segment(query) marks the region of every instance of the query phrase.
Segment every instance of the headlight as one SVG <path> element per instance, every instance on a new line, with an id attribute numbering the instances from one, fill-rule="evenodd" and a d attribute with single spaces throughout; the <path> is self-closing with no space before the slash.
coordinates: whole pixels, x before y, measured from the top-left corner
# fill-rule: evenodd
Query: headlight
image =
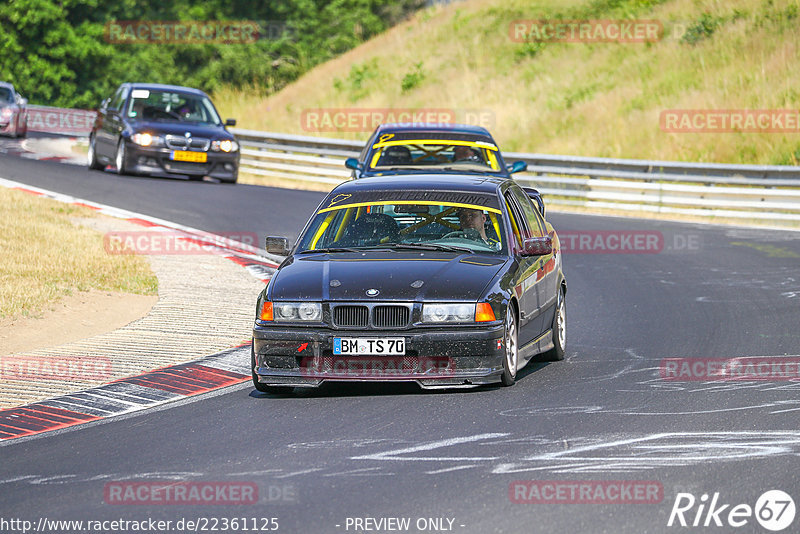
<path id="1" fill-rule="evenodd" d="M 13 114 L 13 110 L 11 108 L 7 107 L 2 107 L 4 108 L 0 108 L 0 117 L 1 117 L 6 120 L 9 120 Z"/>
<path id="2" fill-rule="evenodd" d="M 237 142 L 233 140 L 216 140 L 212 142 L 211 147 L 212 151 L 233 152 L 237 151 L 239 147 Z"/>
<path id="3" fill-rule="evenodd" d="M 144 132 L 146 133 L 136 133 L 131 136 L 131 139 L 134 143 L 144 147 L 155 146 L 153 147 L 164 146 L 164 138 L 160 136 L 153 136 L 152 134 Z"/>
<path id="4" fill-rule="evenodd" d="M 443 304 L 433 303 L 435 304 L 424 304 L 422 312 L 422 321 L 426 323 L 452 323 L 475 322 L 476 303 Z"/>
<path id="5" fill-rule="evenodd" d="M 268 320 L 292 322 L 302 321 L 303 322 L 319 322 L 322 318 L 322 310 L 321 303 L 315 302 L 266 302 L 262 304 L 262 312 L 260 315 L 261 320 Z M 270 306 L 272 319 L 264 318 L 270 316 L 264 312 L 264 307 Z"/>

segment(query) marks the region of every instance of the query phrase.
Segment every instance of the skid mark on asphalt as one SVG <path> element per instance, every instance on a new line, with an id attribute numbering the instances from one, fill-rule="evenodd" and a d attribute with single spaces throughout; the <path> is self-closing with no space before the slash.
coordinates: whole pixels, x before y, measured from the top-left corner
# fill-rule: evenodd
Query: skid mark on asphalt
<path id="1" fill-rule="evenodd" d="M 450 461 L 454 460 L 463 461 L 484 461 L 498 459 L 495 457 L 450 457 L 408 456 L 414 453 L 432 451 L 438 449 L 447 448 L 467 443 L 475 442 L 487 439 L 510 436 L 506 433 L 486 433 L 470 436 L 452 438 L 431 442 L 409 447 L 365 455 L 352 457 L 353 460 L 380 460 L 403 461 Z"/>
<path id="2" fill-rule="evenodd" d="M 752 405 L 693 410 L 649 411 L 626 408 L 614 409 L 598 406 L 579 406 L 550 408 L 544 407 L 532 407 L 518 408 L 502 411 L 499 415 L 510 417 L 548 417 L 556 415 L 586 415 L 590 414 L 652 416 L 684 416 L 760 410 L 767 408 L 780 408 L 776 410 L 765 410 L 771 414 L 777 414 L 800 410 L 800 401 L 792 400 L 785 400 Z"/>
<path id="3" fill-rule="evenodd" d="M 92 483 L 110 480 L 179 480 L 184 481 L 208 479 L 225 480 L 246 477 L 258 480 L 259 484 L 280 484 L 287 482 L 300 489 L 307 484 L 318 485 L 320 478 L 391 476 L 397 474 L 398 460 L 405 461 L 403 473 L 417 469 L 427 475 L 438 476 L 471 469 L 490 475 L 504 476 L 522 473 L 576 474 L 631 473 L 691 466 L 737 462 L 800 455 L 800 431 L 731 431 L 727 432 L 664 432 L 648 434 L 621 434 L 604 437 L 564 437 L 555 439 L 538 436 L 524 436 L 508 439 L 488 436 L 512 436 L 504 433 L 457 437 L 400 449 L 379 450 L 367 455 L 326 459 L 326 467 L 298 470 L 290 466 L 275 469 L 232 472 L 178 472 L 63 474 L 56 476 L 33 474 L 20 475 L 0 481 L 0 486 L 11 484 L 48 485 Z M 525 453 L 531 449 L 520 448 L 519 440 L 538 441 L 535 454 Z M 423 452 L 433 452 L 447 447 L 447 456 L 418 456 Z M 490 456 L 474 457 L 475 445 L 490 451 Z"/>
<path id="4" fill-rule="evenodd" d="M 534 436 L 513 437 L 508 433 L 482 434 L 421 443 L 415 446 L 378 451 L 331 463 L 326 470 L 316 472 L 315 476 L 337 476 L 362 472 L 351 467 L 353 461 L 373 469 L 364 472 L 378 474 L 382 468 L 392 472 L 399 461 L 424 463 L 418 464 L 409 463 L 406 467 L 417 465 L 427 474 L 433 475 L 478 468 L 497 475 L 525 472 L 576 473 L 618 473 L 687 466 L 711 463 L 732 462 L 800 454 L 800 432 L 786 431 L 767 431 L 761 432 L 732 431 L 728 432 L 664 432 L 649 434 L 627 434 L 602 437 L 565 436 L 557 439 Z M 535 443 L 536 454 L 528 454 L 531 448 L 520 445 L 520 440 Z M 475 456 L 475 445 L 489 455 Z M 429 468 L 431 462 L 439 465 Z"/>
<path id="5" fill-rule="evenodd" d="M 554 473 L 581 473 L 626 472 L 658 468 L 687 466 L 715 462 L 727 462 L 786 455 L 797 455 L 800 451 L 800 432 L 767 431 L 763 432 L 674 432 L 618 438 L 564 450 L 560 450 L 528 456 L 518 461 L 498 464 L 491 471 L 496 474 L 505 474 L 536 471 L 546 471 Z"/>

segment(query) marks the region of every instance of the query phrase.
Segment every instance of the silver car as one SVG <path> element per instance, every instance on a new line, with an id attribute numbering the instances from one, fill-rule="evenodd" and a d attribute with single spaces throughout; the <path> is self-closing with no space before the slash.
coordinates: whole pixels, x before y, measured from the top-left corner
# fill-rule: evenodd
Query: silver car
<path id="1" fill-rule="evenodd" d="M 17 92 L 12 84 L 5 82 L 0 82 L 0 134 L 15 137 L 25 137 L 27 134 L 28 110 L 27 105 L 27 99 Z"/>

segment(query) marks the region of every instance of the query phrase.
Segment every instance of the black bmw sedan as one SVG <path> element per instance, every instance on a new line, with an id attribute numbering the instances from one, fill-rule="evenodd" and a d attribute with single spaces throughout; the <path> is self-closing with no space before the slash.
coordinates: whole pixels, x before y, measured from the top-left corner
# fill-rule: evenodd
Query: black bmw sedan
<path id="1" fill-rule="evenodd" d="M 291 251 L 286 238 L 267 237 L 267 251 L 287 256 L 258 298 L 253 334 L 252 375 L 255 388 L 263 392 L 288 392 L 294 387 L 316 387 L 326 381 L 414 381 L 424 388 L 472 387 L 497 382 L 512 386 L 518 371 L 538 353 L 551 360 L 563 360 L 566 338 L 566 286 L 557 234 L 532 203 L 525 191 L 513 180 L 462 175 L 408 175 L 401 182 L 395 177 L 374 177 L 345 182 L 332 191 L 309 220 Z"/>
<path id="2" fill-rule="evenodd" d="M 204 92 L 192 88 L 159 84 L 123 83 L 113 96 L 102 103 L 89 138 L 88 164 L 91 169 L 102 169 L 106 164 L 114 165 L 120 174 L 146 174 L 187 175 L 191 178 L 200 179 L 206 176 L 234 184 L 238 178 L 239 146 L 234 136 L 225 127 L 235 125 L 235 120 L 229 118 L 223 123 L 211 100 Z"/>

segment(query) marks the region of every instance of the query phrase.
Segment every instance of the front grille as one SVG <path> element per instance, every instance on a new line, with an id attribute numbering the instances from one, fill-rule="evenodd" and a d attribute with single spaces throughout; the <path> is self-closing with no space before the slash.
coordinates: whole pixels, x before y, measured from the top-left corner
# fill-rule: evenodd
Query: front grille
<path id="1" fill-rule="evenodd" d="M 186 138 L 185 136 L 167 135 L 165 138 L 167 147 L 171 149 L 199 151 L 207 151 L 211 142 L 209 138 Z"/>
<path id="2" fill-rule="evenodd" d="M 203 175 L 208 173 L 208 165 L 203 163 L 179 162 L 171 162 L 165 163 L 165 167 L 168 172 L 186 173 L 196 175 Z"/>
<path id="3" fill-rule="evenodd" d="M 410 321 L 411 305 L 403 305 L 371 304 L 367 305 L 351 304 L 333 305 L 332 312 L 333 325 L 337 327 L 358 328 L 402 328 L 407 327 Z"/>
<path id="4" fill-rule="evenodd" d="M 333 311 L 333 321 L 335 326 L 350 327 L 366 327 L 368 323 L 369 310 L 366 306 L 358 305 L 342 305 L 340 306 L 336 306 Z"/>
<path id="5" fill-rule="evenodd" d="M 410 314 L 409 308 L 405 306 L 389 305 L 376 306 L 373 310 L 373 325 L 378 328 L 399 328 L 407 326 L 409 322 Z"/>

